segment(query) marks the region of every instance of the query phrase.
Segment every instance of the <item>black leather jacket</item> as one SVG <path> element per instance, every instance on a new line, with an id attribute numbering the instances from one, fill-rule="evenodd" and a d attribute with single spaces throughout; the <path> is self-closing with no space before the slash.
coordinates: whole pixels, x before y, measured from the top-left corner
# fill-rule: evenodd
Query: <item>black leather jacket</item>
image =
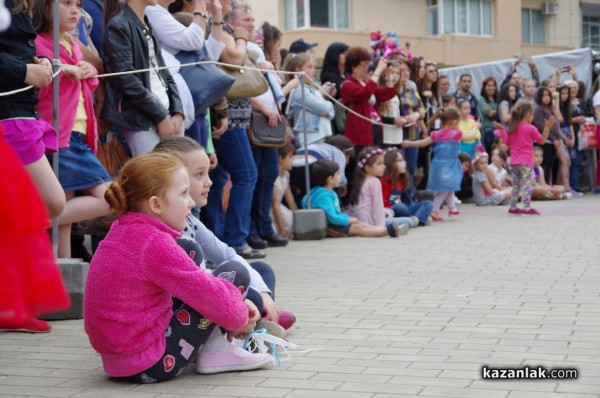
<path id="1" fill-rule="evenodd" d="M 149 71 L 112 77 L 107 78 L 105 103 L 101 115 L 102 119 L 126 129 L 136 131 L 145 131 L 158 124 L 168 115 L 179 113 L 183 115 L 182 104 L 174 81 L 167 68 L 159 71 L 166 85 L 170 103 L 170 109 L 166 110 L 156 95 L 152 94 Z M 103 40 L 104 44 L 104 62 L 107 73 L 129 71 L 149 68 L 148 45 L 146 35 L 151 34 L 160 67 L 165 65 L 156 39 L 146 18 L 145 19 L 146 27 L 127 4 L 123 9 L 110 20 L 106 28 Z"/>
<path id="2" fill-rule="evenodd" d="M 33 63 L 33 58 L 36 54 L 35 38 L 37 37 L 28 13 L 23 12 L 18 14 L 13 14 L 10 27 L 6 31 L 0 32 L 0 93 L 6 92 L 25 87 L 27 64 Z M 0 119 L 4 119 L 20 117 L 38 118 L 36 106 L 38 102 L 38 90 L 34 88 L 17 94 L 0 97 Z M 12 0 L 7 0 L 6 5 L 9 10 L 14 7 Z"/>

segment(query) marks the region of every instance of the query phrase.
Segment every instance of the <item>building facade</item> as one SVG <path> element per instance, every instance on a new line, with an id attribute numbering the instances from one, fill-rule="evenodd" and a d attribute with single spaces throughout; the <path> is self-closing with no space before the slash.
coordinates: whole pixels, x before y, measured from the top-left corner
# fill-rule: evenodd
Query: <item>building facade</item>
<path id="1" fill-rule="evenodd" d="M 284 32 L 283 47 L 300 38 L 320 44 L 314 49 L 321 60 L 329 44 L 337 40 L 352 45 L 369 46 L 371 32 L 379 30 L 383 33 L 395 31 L 403 45 L 408 42 L 413 53 L 447 66 L 470 64 L 509 58 L 518 52 L 529 56 L 587 47 L 600 49 L 600 0 L 354 0 L 247 0 L 253 7 L 258 26 L 265 20 L 277 26 Z"/>

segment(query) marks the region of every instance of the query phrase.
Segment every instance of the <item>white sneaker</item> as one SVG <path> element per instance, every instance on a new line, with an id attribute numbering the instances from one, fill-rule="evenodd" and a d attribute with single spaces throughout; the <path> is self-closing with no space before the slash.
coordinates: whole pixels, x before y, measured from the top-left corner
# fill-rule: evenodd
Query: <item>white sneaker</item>
<path id="1" fill-rule="evenodd" d="M 459 205 L 462 204 L 462 201 L 455 196 L 454 199 L 455 205 Z"/>
<path id="2" fill-rule="evenodd" d="M 405 235 L 407 234 L 409 230 L 409 226 L 407 224 L 403 224 L 398 226 L 398 236 Z"/>
<path id="3" fill-rule="evenodd" d="M 267 353 L 252 353 L 233 344 L 229 344 L 225 352 L 200 352 L 197 359 L 196 372 L 200 374 L 211 374 L 236 371 L 247 371 L 262 368 L 271 363 L 273 358 Z"/>
<path id="4" fill-rule="evenodd" d="M 419 220 L 416 216 L 412 216 L 410 217 L 412 221 L 412 227 L 415 228 L 419 226 Z"/>

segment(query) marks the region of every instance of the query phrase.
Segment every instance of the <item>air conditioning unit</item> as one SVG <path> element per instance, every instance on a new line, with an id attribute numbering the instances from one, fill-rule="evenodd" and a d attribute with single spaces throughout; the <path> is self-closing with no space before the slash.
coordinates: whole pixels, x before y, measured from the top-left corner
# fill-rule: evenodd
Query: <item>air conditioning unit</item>
<path id="1" fill-rule="evenodd" d="M 545 1 L 542 5 L 542 9 L 541 11 L 542 15 L 549 16 L 553 16 L 558 14 L 558 3 L 551 1 Z"/>

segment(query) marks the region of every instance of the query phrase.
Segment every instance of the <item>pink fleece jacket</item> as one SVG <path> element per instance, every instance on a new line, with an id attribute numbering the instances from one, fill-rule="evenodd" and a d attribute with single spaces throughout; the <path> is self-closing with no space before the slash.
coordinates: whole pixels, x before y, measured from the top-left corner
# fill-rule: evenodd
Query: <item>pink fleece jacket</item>
<path id="1" fill-rule="evenodd" d="M 91 262 L 84 293 L 84 326 L 93 347 L 104 359 L 118 359 L 142 353 L 145 360 L 129 370 L 130 375 L 143 371 L 158 361 L 163 352 L 156 352 L 157 341 L 164 343 L 164 334 L 172 317 L 172 296 L 176 296 L 213 322 L 229 330 L 237 330 L 248 322 L 248 310 L 238 289 L 228 281 L 216 278 L 200 269 L 175 242 L 174 238 L 182 235 L 158 220 L 142 213 L 129 212 L 122 215 L 112 226 L 107 236 L 100 244 Z"/>
<path id="2" fill-rule="evenodd" d="M 98 86 L 98 79 L 94 77 L 79 81 L 71 79 L 63 73 L 58 74 L 59 82 L 59 148 L 69 148 L 69 142 L 74 124 L 80 97 L 83 91 L 87 121 L 85 135 L 85 141 L 95 154 L 97 149 L 97 125 L 94 111 L 92 94 Z M 40 89 L 38 95 L 39 99 L 38 110 L 41 118 L 52 125 L 53 119 L 53 85 L 51 84 Z M 62 64 L 74 65 L 84 59 L 77 42 L 68 37 L 72 47 L 72 56 L 68 53 L 64 45 L 59 45 L 59 57 Z M 50 35 L 43 33 L 37 36 L 35 40 L 39 55 L 53 59 L 53 40 Z M 94 73 L 98 72 L 94 68 Z"/>

